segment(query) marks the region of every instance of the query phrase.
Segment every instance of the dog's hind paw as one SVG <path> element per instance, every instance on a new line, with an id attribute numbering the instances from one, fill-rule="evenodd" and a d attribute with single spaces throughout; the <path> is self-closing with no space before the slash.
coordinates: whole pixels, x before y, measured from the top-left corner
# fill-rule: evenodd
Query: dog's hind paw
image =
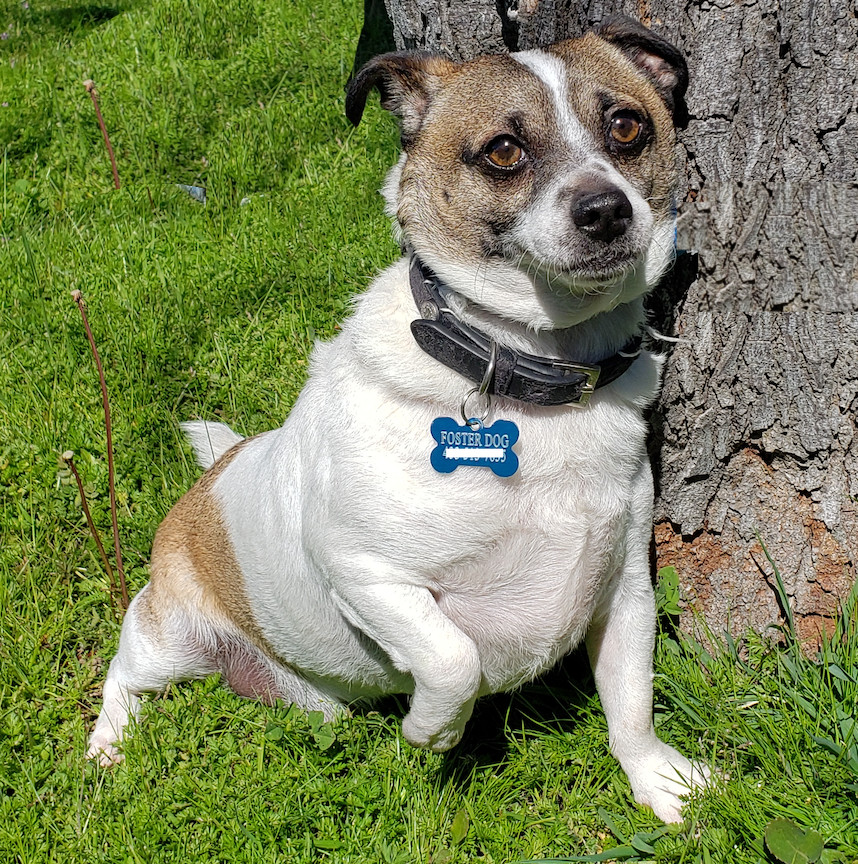
<path id="1" fill-rule="evenodd" d="M 659 818 L 666 823 L 682 822 L 683 799 L 695 789 L 706 787 L 712 774 L 707 767 L 698 763 L 693 763 L 671 747 L 659 741 L 659 748 L 644 758 L 628 773 L 635 799 L 639 803 L 650 807 Z"/>

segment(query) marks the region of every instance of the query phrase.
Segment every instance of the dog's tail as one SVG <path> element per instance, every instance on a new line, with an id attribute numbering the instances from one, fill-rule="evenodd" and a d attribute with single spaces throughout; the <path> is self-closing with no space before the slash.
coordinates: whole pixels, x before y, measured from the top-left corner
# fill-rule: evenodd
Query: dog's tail
<path id="1" fill-rule="evenodd" d="M 208 469 L 225 453 L 244 438 L 236 433 L 225 424 L 216 422 L 202 421 L 188 421 L 180 423 L 180 427 L 185 434 L 194 451 L 197 462 L 204 469 Z"/>

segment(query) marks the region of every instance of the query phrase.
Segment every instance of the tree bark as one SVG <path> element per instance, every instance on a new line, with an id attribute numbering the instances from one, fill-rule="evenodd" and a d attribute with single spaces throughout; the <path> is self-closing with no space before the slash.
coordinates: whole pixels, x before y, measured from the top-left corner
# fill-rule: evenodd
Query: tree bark
<path id="1" fill-rule="evenodd" d="M 680 137 L 687 165 L 687 190 L 679 212 L 679 246 L 700 251 L 700 276 L 685 295 L 666 308 L 663 295 L 652 302 L 658 325 L 681 337 L 666 365 L 662 396 L 653 418 L 653 451 L 657 480 L 655 536 L 658 564 L 677 566 L 684 595 L 716 631 L 766 627 L 784 621 L 765 547 L 779 568 L 803 639 L 815 639 L 855 582 L 858 553 L 858 64 L 858 11 L 853 0 L 684 0 L 517 0 L 385 0 L 397 48 L 437 50 L 459 60 L 503 50 L 521 50 L 578 35 L 610 14 L 626 14 L 653 28 L 683 51 L 689 63 L 688 122 Z"/>

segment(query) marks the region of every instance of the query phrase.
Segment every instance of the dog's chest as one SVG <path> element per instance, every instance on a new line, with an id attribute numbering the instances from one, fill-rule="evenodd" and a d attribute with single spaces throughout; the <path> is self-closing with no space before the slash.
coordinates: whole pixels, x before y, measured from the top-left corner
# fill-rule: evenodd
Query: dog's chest
<path id="1" fill-rule="evenodd" d="M 399 405 L 387 394 L 364 389 L 348 429 L 331 454 L 330 465 L 350 451 L 351 470 L 339 470 L 336 494 L 325 493 L 326 509 L 337 524 L 358 526 L 349 541 L 367 547 L 367 553 L 391 557 L 405 571 L 419 574 L 451 609 L 475 621 L 478 630 L 517 615 L 523 630 L 543 624 L 547 639 L 562 641 L 582 616 L 588 618 L 595 593 L 623 545 L 630 503 L 645 456 L 645 427 L 636 411 L 615 405 L 593 407 L 583 412 L 573 409 L 537 409 L 499 400 L 494 419 L 506 418 L 518 426 L 521 434 L 515 448 L 521 464 L 513 477 L 496 477 L 489 467 L 460 466 L 451 473 L 437 473 L 430 464 L 432 412 L 417 411 L 410 399 Z M 311 485 L 318 490 L 325 484 L 321 475 Z M 353 458 L 361 462 L 361 470 L 354 470 Z M 355 508 L 354 502 L 365 502 L 370 506 Z M 367 416 L 385 421 L 367 422 Z"/>
<path id="2" fill-rule="evenodd" d="M 541 409 L 497 399 L 494 415 L 518 424 L 520 469 L 511 477 L 496 477 L 489 467 L 460 466 L 450 474 L 436 473 L 429 461 L 434 442 L 429 427 L 439 414 L 454 414 L 448 407 L 354 376 L 358 365 L 330 352 L 321 352 L 316 370 L 284 427 L 266 442 L 246 447 L 246 470 L 237 464 L 234 477 L 224 476 L 232 493 L 231 532 L 257 613 L 269 641 L 293 659 L 299 645 L 306 667 L 328 675 L 330 662 L 319 662 L 319 626 L 310 624 L 323 619 L 340 641 L 349 642 L 348 629 L 336 623 L 339 606 L 328 600 L 389 584 L 417 585 L 430 590 L 442 612 L 479 647 L 485 690 L 496 691 L 515 686 L 549 667 L 584 637 L 603 588 L 622 561 L 632 502 L 645 459 L 644 427 L 637 410 L 606 397 L 586 409 Z"/>
<path id="3" fill-rule="evenodd" d="M 517 685 L 553 664 L 583 638 L 603 587 L 619 565 L 624 550 L 629 514 L 629 479 L 593 470 L 592 477 L 570 471 L 558 449 L 554 470 L 545 465 L 505 485 L 500 483 L 493 494 L 474 495 L 466 488 L 475 469 L 457 469 L 458 482 L 447 487 L 447 499 L 452 505 L 443 531 L 449 542 L 446 558 L 429 576 L 440 607 L 479 647 L 488 690 L 498 690 Z M 527 471 L 529 461 L 522 452 L 522 472 Z"/>

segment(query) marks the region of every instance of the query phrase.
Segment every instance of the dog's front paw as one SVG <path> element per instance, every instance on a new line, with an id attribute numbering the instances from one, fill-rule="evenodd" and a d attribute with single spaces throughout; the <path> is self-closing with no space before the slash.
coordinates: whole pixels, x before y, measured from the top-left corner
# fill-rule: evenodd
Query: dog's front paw
<path id="1" fill-rule="evenodd" d="M 693 763 L 671 747 L 658 740 L 657 747 L 636 762 L 632 770 L 627 770 L 636 802 L 650 807 L 660 819 L 667 823 L 682 822 L 682 798 L 690 794 L 693 789 L 706 786 L 711 775 L 707 766 Z"/>
<path id="2" fill-rule="evenodd" d="M 416 719 L 412 710 L 404 719 L 402 726 L 404 737 L 412 746 L 431 750 L 435 752 L 443 752 L 450 749 L 458 743 L 462 736 L 466 720 L 464 719 L 459 722 L 439 727 L 421 723 Z"/>
<path id="3" fill-rule="evenodd" d="M 97 740 L 97 736 L 93 735 L 86 753 L 86 758 L 89 759 L 97 760 L 101 767 L 107 768 L 118 764 L 123 761 L 124 755 L 119 750 L 114 741 L 101 741 Z"/>

